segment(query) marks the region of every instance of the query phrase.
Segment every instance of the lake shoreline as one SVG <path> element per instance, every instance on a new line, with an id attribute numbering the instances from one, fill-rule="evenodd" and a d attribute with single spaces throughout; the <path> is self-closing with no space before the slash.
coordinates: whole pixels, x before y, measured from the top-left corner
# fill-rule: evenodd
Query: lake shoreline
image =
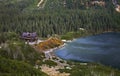
<path id="1" fill-rule="evenodd" d="M 51 49 L 45 50 L 42 52 L 46 55 L 44 56 L 49 59 L 50 58 L 55 57 L 59 57 L 55 55 L 54 52 L 55 51 L 62 48 L 67 44 L 65 42 L 64 44 L 57 47 Z"/>
<path id="2" fill-rule="evenodd" d="M 104 65 L 111 66 L 111 67 L 120 69 L 120 67 L 118 63 L 120 62 L 120 61 L 115 61 L 119 59 L 116 59 L 120 57 L 119 54 L 120 52 L 118 51 L 120 46 L 119 47 L 120 39 L 120 32 L 105 32 L 100 34 L 89 36 L 88 36 L 84 38 L 83 37 L 75 41 L 71 44 L 70 45 L 68 44 L 67 48 L 65 48 L 61 50 L 58 51 L 58 56 L 63 58 L 64 59 L 79 61 L 81 62 L 82 61 L 88 62 L 89 64 L 89 61 L 93 61 L 95 63 L 99 63 Z M 113 62 L 117 62 L 115 64 L 111 63 Z M 65 50 L 68 53 L 64 53 Z M 72 51 L 75 50 L 77 51 Z M 91 51 L 90 53 L 88 52 Z M 112 57 L 113 56 L 115 57 Z"/>

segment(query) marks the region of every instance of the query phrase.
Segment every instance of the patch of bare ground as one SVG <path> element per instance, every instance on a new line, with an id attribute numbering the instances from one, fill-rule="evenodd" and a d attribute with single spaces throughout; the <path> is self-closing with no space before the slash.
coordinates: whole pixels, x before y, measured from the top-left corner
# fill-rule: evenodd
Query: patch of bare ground
<path id="1" fill-rule="evenodd" d="M 116 5 L 118 6 L 115 8 L 116 11 L 120 13 L 120 5 Z"/>
<path id="2" fill-rule="evenodd" d="M 49 75 L 50 76 L 69 76 L 70 74 L 69 73 L 65 73 L 64 71 L 64 73 L 60 73 L 60 72 L 56 70 L 61 69 L 63 68 L 59 66 L 51 67 L 47 66 L 49 65 L 43 65 L 39 68 L 41 68 L 41 72 L 42 71 Z"/>

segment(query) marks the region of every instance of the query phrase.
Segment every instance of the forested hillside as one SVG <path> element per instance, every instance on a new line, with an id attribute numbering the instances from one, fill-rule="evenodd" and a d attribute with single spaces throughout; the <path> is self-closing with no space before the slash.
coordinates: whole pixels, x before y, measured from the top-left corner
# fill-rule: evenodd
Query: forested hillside
<path id="1" fill-rule="evenodd" d="M 42 72 L 42 68 L 39 67 L 44 64 L 48 65 L 52 65 L 56 66 L 58 64 L 54 62 L 49 60 L 47 61 L 43 61 L 45 60 L 45 56 L 42 52 L 38 53 L 38 50 L 25 43 L 25 42 L 20 39 L 20 34 L 24 32 L 37 32 L 38 36 L 45 37 L 52 35 L 53 36 L 57 36 L 62 39 L 72 40 L 75 37 L 84 36 L 86 35 L 99 33 L 109 31 L 120 31 L 120 13 L 115 10 L 116 6 L 116 5 L 113 4 L 112 0 L 95 0 L 98 1 L 92 0 L 43 0 L 43 3 L 40 3 L 40 0 L 0 0 L 0 76 L 46 76 L 48 75 Z M 86 63 L 78 63 L 70 61 L 66 61 L 72 69 L 66 69 L 66 65 L 63 69 L 59 69 L 56 71 L 69 73 L 73 76 L 79 76 L 79 75 L 83 76 L 87 75 L 88 76 L 98 75 L 103 76 L 120 76 L 120 74 L 119 70 L 113 69 L 111 67 L 107 67 L 100 65 L 102 64 Z M 39 43 L 38 47 L 43 50 L 53 48 L 54 46 L 58 46 L 64 43 L 60 40 L 51 38 L 45 41 L 46 42 Z M 119 3 L 120 5 L 120 0 L 116 0 L 118 5 Z M 62 61 L 60 62 L 64 64 Z M 56 58 L 53 59 L 57 60 Z"/>
<path id="2" fill-rule="evenodd" d="M 112 3 L 112 0 L 102 0 L 106 3 L 103 5 L 95 4 L 91 4 L 92 0 L 51 0 L 47 0 L 44 8 L 37 7 L 37 5 L 39 2 L 39 0 L 0 0 L 0 32 L 15 32 L 19 34 L 20 34 L 25 31 L 30 31 L 28 32 L 36 31 L 40 36 L 45 37 L 48 35 L 57 34 L 64 34 L 70 31 L 76 31 L 80 29 L 78 28 L 83 28 L 93 33 L 99 32 L 110 31 L 119 31 L 120 29 L 120 13 L 116 12 Z"/>

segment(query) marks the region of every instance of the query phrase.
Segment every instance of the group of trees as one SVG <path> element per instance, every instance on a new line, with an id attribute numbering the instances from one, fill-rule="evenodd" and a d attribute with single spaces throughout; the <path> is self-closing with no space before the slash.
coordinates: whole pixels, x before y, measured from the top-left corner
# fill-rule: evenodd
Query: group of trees
<path id="1" fill-rule="evenodd" d="M 0 57 L 0 75 L 3 76 L 49 76 L 44 73 L 34 68 L 30 65 L 21 61 L 7 59 L 2 57 Z"/>
<path id="2" fill-rule="evenodd" d="M 83 10 L 82 6 L 78 6 L 74 7 L 73 5 L 77 3 L 80 3 L 79 0 L 71 1 L 73 0 L 66 0 L 66 7 L 61 7 L 64 5 L 59 5 L 60 1 L 56 0 L 50 1 L 46 3 L 46 7 L 44 9 L 40 9 L 32 5 L 36 2 L 37 4 L 37 1 L 35 1 L 32 0 L 28 2 L 28 0 L 23 1 L 23 0 L 21 2 L 17 2 L 17 4 L 10 4 L 12 3 L 8 0 L 4 0 L 6 1 L 1 1 L 0 6 L 0 32 L 7 32 L 11 31 L 20 34 L 23 32 L 27 31 L 31 32 L 36 31 L 40 36 L 45 37 L 48 35 L 57 34 L 64 34 L 67 32 L 72 31 L 76 31 L 80 28 L 82 27 L 83 28 L 94 33 L 96 32 L 120 30 L 119 26 L 120 22 L 120 14 L 114 11 L 111 1 L 107 1 L 106 3 L 106 7 L 96 8 L 90 7 L 86 9 L 85 7 Z M 47 5 L 50 5 L 51 3 L 52 9 Z M 81 0 L 81 2 L 86 2 L 82 0 Z M 56 3 L 57 1 L 58 5 L 54 3 Z M 78 4 L 76 5 L 80 5 L 82 4 Z M 87 5 L 83 5 L 84 7 Z M 32 2 L 33 1 L 33 4 L 31 4 Z M 57 7 L 58 6 L 60 7 Z M 73 7 L 75 8 L 72 8 Z M 77 8 L 78 7 L 80 8 Z"/>

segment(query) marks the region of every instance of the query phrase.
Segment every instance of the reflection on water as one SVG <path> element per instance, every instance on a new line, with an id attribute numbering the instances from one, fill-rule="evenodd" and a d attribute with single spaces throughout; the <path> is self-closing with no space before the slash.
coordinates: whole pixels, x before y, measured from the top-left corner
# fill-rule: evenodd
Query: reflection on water
<path id="1" fill-rule="evenodd" d="M 64 47 L 56 51 L 55 52 L 56 55 L 64 59 L 74 60 L 88 62 L 95 62 L 100 63 L 114 67 L 119 68 L 120 70 L 120 33 L 110 32 L 112 33 L 106 33 L 92 36 L 81 38 L 78 39 L 70 43 L 69 43 Z"/>

